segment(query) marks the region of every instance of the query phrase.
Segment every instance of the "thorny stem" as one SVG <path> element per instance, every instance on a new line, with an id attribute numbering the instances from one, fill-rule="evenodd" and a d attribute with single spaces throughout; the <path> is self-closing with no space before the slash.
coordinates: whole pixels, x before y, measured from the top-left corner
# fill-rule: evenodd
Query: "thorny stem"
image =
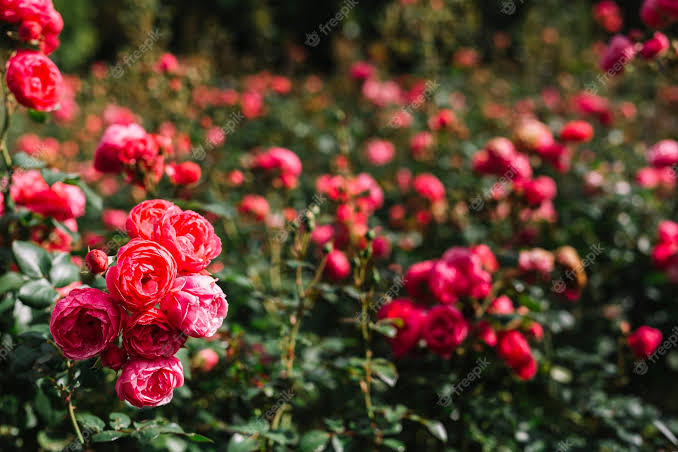
<path id="1" fill-rule="evenodd" d="M 74 407 L 70 399 L 69 398 L 68 404 L 69 414 L 76 433 L 78 438 L 82 445 L 85 442 L 75 417 Z"/>

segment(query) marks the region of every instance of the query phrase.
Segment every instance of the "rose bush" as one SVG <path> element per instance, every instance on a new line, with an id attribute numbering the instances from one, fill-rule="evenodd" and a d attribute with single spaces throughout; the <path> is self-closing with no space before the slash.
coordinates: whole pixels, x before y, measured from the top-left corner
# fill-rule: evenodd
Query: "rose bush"
<path id="1" fill-rule="evenodd" d="M 47 0 L 0 0 L 4 74 L 0 125 L 0 450 L 340 451 L 345 450 L 671 450 L 678 446 L 678 418 L 672 382 L 678 369 L 678 310 L 671 299 L 678 279 L 678 229 L 675 202 L 678 155 L 673 117 L 678 95 L 673 73 L 675 5 L 670 1 L 646 1 L 632 7 L 621 2 L 504 2 L 498 6 L 462 1 L 398 0 L 357 5 L 330 34 L 323 31 L 332 6 L 299 2 L 288 5 L 228 2 L 165 5 L 161 2 L 54 2 Z M 206 30 L 213 45 L 191 33 Z M 310 31 L 316 17 L 324 28 Z"/>

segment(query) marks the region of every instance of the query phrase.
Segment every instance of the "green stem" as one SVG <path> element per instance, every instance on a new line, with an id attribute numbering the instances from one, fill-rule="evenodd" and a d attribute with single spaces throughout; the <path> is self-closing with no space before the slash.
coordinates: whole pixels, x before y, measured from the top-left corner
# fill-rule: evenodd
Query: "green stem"
<path id="1" fill-rule="evenodd" d="M 68 404 L 68 408 L 70 417 L 76 433 L 78 438 L 81 443 L 82 444 L 86 443 L 85 442 L 79 427 L 76 419 L 73 405 L 70 399 L 69 398 Z"/>

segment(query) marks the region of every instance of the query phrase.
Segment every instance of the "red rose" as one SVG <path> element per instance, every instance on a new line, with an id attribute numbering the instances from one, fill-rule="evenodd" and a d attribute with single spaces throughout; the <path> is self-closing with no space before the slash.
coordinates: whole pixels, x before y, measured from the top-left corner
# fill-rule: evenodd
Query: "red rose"
<path id="1" fill-rule="evenodd" d="M 561 139 L 565 141 L 580 142 L 588 142 L 593 138 L 594 132 L 593 128 L 587 121 L 573 121 L 566 124 L 561 131 Z"/>
<path id="2" fill-rule="evenodd" d="M 187 162 L 189 161 L 178 164 L 175 163 L 166 165 L 165 171 L 173 185 L 191 185 L 199 181 L 201 176 L 201 169 L 199 165 L 193 162 Z"/>
<path id="3" fill-rule="evenodd" d="M 397 335 L 390 340 L 393 353 L 397 359 L 407 354 L 418 342 L 422 336 L 422 330 L 426 316 L 426 312 L 422 309 L 414 304 L 412 300 L 405 298 L 401 298 L 392 301 L 382 307 L 378 314 L 378 319 L 400 319 L 402 322 L 402 326 L 397 326 Z"/>
<path id="4" fill-rule="evenodd" d="M 140 408 L 145 406 L 154 407 L 167 404 L 171 401 L 174 389 L 182 386 L 184 382 L 183 369 L 180 361 L 174 357 L 158 358 L 153 360 L 135 359 L 130 360 L 123 366 L 122 371 L 116 383 L 116 391 L 120 400 L 126 401 L 135 406 Z"/>
<path id="5" fill-rule="evenodd" d="M 43 54 L 35 51 L 25 50 L 20 50 L 7 63 L 6 81 L 9 88 L 19 103 L 31 109 L 42 111 L 51 111 L 58 108 L 63 81 L 61 73 L 55 64 Z"/>
<path id="6" fill-rule="evenodd" d="M 123 330 L 123 344 L 128 353 L 132 356 L 137 356 L 148 359 L 173 356 L 186 341 L 186 337 L 183 333 L 172 326 L 164 313 L 154 308 L 137 315 L 128 321 Z"/>
<path id="7" fill-rule="evenodd" d="M 431 297 L 431 293 L 428 282 L 430 273 L 436 263 L 433 259 L 427 261 L 419 262 L 412 265 L 407 271 L 404 277 L 404 286 L 407 292 L 412 296 L 421 301 L 425 301 Z"/>
<path id="8" fill-rule="evenodd" d="M 645 42 L 641 51 L 641 55 L 646 59 L 651 59 L 664 52 L 668 49 L 670 45 L 669 40 L 666 35 L 660 32 L 655 32 L 652 38 Z"/>
<path id="9" fill-rule="evenodd" d="M 270 211 L 270 207 L 266 198 L 258 195 L 245 195 L 238 206 L 238 211 L 240 214 L 253 217 L 257 221 L 264 222 Z"/>
<path id="10" fill-rule="evenodd" d="M 530 379 L 536 374 L 536 362 L 532 355 L 529 345 L 523 334 L 517 331 L 510 331 L 501 334 L 498 341 L 497 352 L 501 358 L 505 360 L 508 366 L 512 368 L 521 379 Z"/>
<path id="11" fill-rule="evenodd" d="M 449 305 L 439 305 L 434 307 L 427 313 L 425 322 L 423 328 L 423 336 L 429 349 L 445 358 L 449 358 L 457 346 L 461 344 L 468 334 L 469 327 L 461 312 Z"/>
<path id="12" fill-rule="evenodd" d="M 153 306 L 166 296 L 173 286 L 177 273 L 177 265 L 173 257 L 167 249 L 155 242 L 141 239 L 134 239 L 118 251 L 116 266 L 109 268 L 106 277 L 107 288 L 112 295 L 120 300 L 124 307 L 133 312 L 143 311 Z"/>
<path id="13" fill-rule="evenodd" d="M 215 233 L 212 224 L 198 213 L 189 210 L 181 211 L 177 206 L 168 210 L 160 219 L 156 225 L 153 238 L 170 251 L 176 260 L 180 271 L 187 272 L 200 272 L 208 266 L 212 259 L 216 258 L 221 252 L 221 241 Z"/>
<path id="14" fill-rule="evenodd" d="M 140 238 L 150 240 L 153 238 L 153 234 L 156 224 L 165 213 L 171 208 L 176 207 L 172 202 L 160 199 L 154 199 L 141 202 L 131 210 L 125 224 L 128 235 L 132 238 Z"/>
<path id="15" fill-rule="evenodd" d="M 647 326 L 641 326 L 633 333 L 628 338 L 628 343 L 637 359 L 642 359 L 649 357 L 661 343 L 662 339 L 662 333 L 657 329 Z"/>
<path id="16" fill-rule="evenodd" d="M 64 298 L 58 301 L 51 315 L 50 330 L 55 342 L 61 349 L 64 355 L 69 359 L 82 360 L 90 358 L 100 353 L 117 337 L 120 332 L 123 314 L 119 306 L 111 296 L 97 289 L 87 288 L 85 289 L 74 289 Z"/>
<path id="17" fill-rule="evenodd" d="M 192 337 L 209 337 L 215 334 L 226 316 L 228 311 L 228 304 L 224 293 L 212 277 L 205 275 L 191 275 L 177 278 L 176 283 L 177 290 L 171 293 L 161 301 L 160 307 L 166 314 L 168 319 L 174 326 L 185 334 Z"/>

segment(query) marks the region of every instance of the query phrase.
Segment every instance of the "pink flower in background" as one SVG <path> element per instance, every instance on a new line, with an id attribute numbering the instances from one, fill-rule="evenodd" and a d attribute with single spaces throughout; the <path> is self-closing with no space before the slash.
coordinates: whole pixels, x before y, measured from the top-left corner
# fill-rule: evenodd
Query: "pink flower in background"
<path id="1" fill-rule="evenodd" d="M 174 357 L 168 357 L 151 360 L 132 359 L 123 365 L 121 373 L 116 383 L 116 391 L 120 400 L 126 401 L 136 407 L 154 407 L 164 405 L 171 401 L 174 389 L 182 386 L 184 382 L 183 367 L 180 361 Z"/>

